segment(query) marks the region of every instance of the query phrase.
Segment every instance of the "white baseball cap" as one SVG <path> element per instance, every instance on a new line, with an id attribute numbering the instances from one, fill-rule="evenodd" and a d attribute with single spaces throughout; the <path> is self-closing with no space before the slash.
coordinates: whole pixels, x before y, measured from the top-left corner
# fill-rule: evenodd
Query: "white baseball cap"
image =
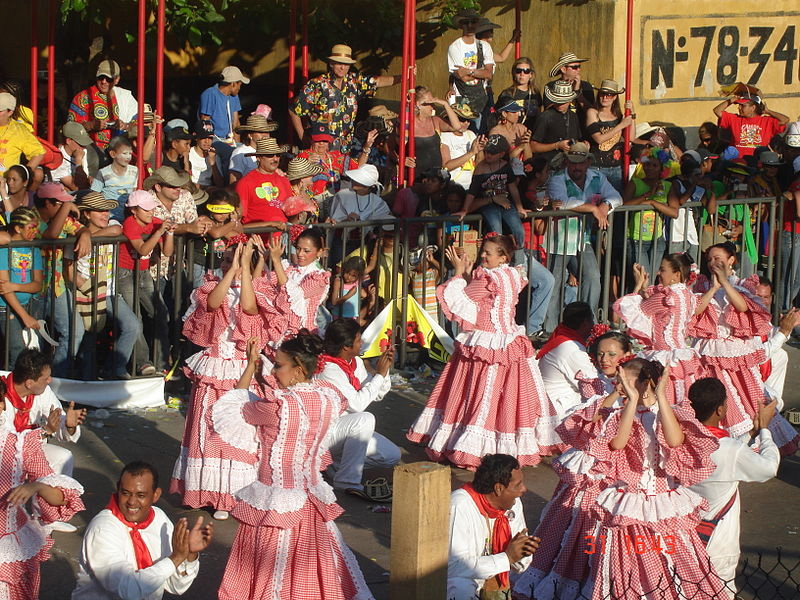
<path id="1" fill-rule="evenodd" d="M 242 71 L 238 67 L 234 66 L 226 66 L 222 71 L 222 81 L 226 83 L 234 83 L 240 81 L 245 84 L 249 84 L 251 80 L 243 75 Z"/>

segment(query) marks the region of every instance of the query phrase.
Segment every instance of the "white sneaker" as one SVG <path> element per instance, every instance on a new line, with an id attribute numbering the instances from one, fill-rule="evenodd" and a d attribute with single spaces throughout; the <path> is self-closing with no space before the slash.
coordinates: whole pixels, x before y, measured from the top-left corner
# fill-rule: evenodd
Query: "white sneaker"
<path id="1" fill-rule="evenodd" d="M 60 532 L 71 533 L 77 531 L 77 527 L 69 523 L 65 522 L 59 522 L 57 521 L 50 524 L 51 531 L 56 531 Z"/>
<path id="2" fill-rule="evenodd" d="M 229 512 L 227 511 L 222 510 L 218 510 L 214 512 L 213 517 L 216 520 L 227 520 L 229 517 Z"/>

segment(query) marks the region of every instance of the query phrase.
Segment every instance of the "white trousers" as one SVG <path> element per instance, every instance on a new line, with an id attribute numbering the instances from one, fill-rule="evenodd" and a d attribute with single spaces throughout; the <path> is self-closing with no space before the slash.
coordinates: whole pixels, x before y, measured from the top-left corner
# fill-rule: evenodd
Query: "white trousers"
<path id="1" fill-rule="evenodd" d="M 782 347 L 772 354 L 771 361 L 772 368 L 770 376 L 765 383 L 769 387 L 776 392 L 778 398 L 782 398 L 787 371 L 788 361 L 788 354 Z M 783 403 L 782 400 L 778 402 Z M 783 408 L 780 406 L 779 410 Z"/>
<path id="2" fill-rule="evenodd" d="M 333 476 L 334 487 L 340 489 L 355 488 L 362 489 L 362 477 L 364 468 L 391 468 L 399 462 L 401 457 L 400 449 L 383 435 L 375 432 L 375 416 L 367 411 L 357 413 L 345 413 L 336 421 L 329 434 L 329 448 L 334 462 L 329 469 Z"/>
<path id="3" fill-rule="evenodd" d="M 74 464 L 74 459 L 71 451 L 51 443 L 43 443 L 44 453 L 51 467 L 56 474 L 60 474 L 72 477 Z"/>

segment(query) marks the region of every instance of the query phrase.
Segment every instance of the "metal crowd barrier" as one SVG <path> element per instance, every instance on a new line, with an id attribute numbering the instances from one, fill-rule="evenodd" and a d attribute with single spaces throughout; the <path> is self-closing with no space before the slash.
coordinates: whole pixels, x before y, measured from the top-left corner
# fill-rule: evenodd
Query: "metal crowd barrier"
<path id="1" fill-rule="evenodd" d="M 412 293 L 410 254 L 417 247 L 435 246 L 440 269 L 434 285 L 447 278 L 448 268 L 444 251 L 449 236 L 463 246 L 465 238 L 464 223 L 481 235 L 483 224 L 479 215 L 469 215 L 461 221 L 450 216 L 422 217 L 317 225 L 325 231 L 328 251 L 322 265 L 332 270 L 334 277 L 341 277 L 339 266 L 348 255 L 358 250 L 369 263 L 370 252 L 381 251 L 381 234 L 387 230 L 392 241 L 391 261 L 383 261 L 390 269 L 382 268 L 380 259 L 370 277 L 376 288 L 386 290 L 368 318 L 373 318 L 387 302 L 400 300 L 400 311 L 393 311 L 392 328 L 398 348 L 398 365 L 406 365 L 409 348 L 403 325 L 408 315 L 407 296 Z M 615 298 L 631 290 L 630 251 L 642 253 L 645 241 L 628 240 L 627 230 L 631 219 L 651 209 L 640 204 L 618 207 L 610 216 L 607 230 L 598 229 L 595 219 L 590 214 L 559 210 L 531 212 L 528 222 L 545 220 L 545 245 L 551 265 L 555 256 L 569 250 L 553 237 L 554 228 L 569 217 L 578 221 L 577 240 L 589 240 L 586 249 L 594 258 L 588 268 L 598 268 L 600 283 L 597 317 L 600 322 L 611 319 L 609 308 Z M 166 294 L 168 323 L 150 322 L 144 330 L 151 356 L 139 356 L 135 348 L 130 362 L 133 375 L 145 361 L 153 361 L 159 350 L 155 329 L 168 327 L 173 363 L 189 351 L 181 338 L 182 317 L 188 307 L 194 278 L 196 236 L 176 235 L 171 271 L 163 278 L 159 261 L 156 271 L 156 284 L 167 282 L 161 294 Z M 744 204 L 756 218 L 752 241 L 758 254 L 756 264 L 748 259 L 743 234 L 739 236 L 738 263 L 746 266 L 745 276 L 755 271 L 771 279 L 775 296 L 773 307 L 776 316 L 783 303 L 784 287 L 782 277 L 774 277 L 781 270 L 783 203 L 773 197 L 717 201 L 717 208 Z M 87 379 L 98 378 L 98 362 L 106 356 L 97 349 L 101 339 L 113 349 L 119 335 L 115 320 L 101 331 L 97 329 L 98 311 L 96 293 L 92 304 L 90 326 L 82 341 L 76 337 L 76 277 L 65 279 L 68 307 L 68 349 L 69 375 L 76 377 L 83 373 Z M 100 246 L 113 244 L 115 293 L 108 298 L 115 315 L 120 301 L 118 250 L 125 237 L 92 239 L 92 251 L 95 261 L 99 258 Z M 713 221 L 704 238 L 700 222 L 701 205 L 687 202 L 682 208 L 692 208 L 701 247 L 693 250 L 685 240 L 679 249 L 700 252 L 704 247 L 727 239 Z M 557 281 L 567 282 L 569 268 L 577 273 L 578 287 L 572 292 L 579 298 L 587 296 L 583 275 L 597 277 L 596 273 L 584 272 L 585 262 L 577 255 L 570 266 L 566 259 L 560 261 L 560 272 L 555 273 Z M 45 250 L 61 247 L 68 250 L 74 246 L 75 237 L 56 240 L 37 240 L 33 242 L 14 242 L 10 247 L 38 247 Z M 134 293 L 132 311 L 142 323 L 139 299 L 142 285 L 140 270 L 135 269 L 133 275 Z M 51 300 L 47 314 L 37 316 L 47 321 L 50 335 L 55 336 L 56 303 Z M 567 295 L 567 284 L 553 290 L 560 317 Z M 429 275 L 423 268 L 420 303 L 425 310 Z M 45 292 L 53 298 L 54 270 L 61 267 L 43 257 L 43 264 L 50 269 L 51 288 Z M 4 335 L 2 359 L 4 369 L 8 366 L 9 339 Z M 660 254 L 651 256 L 649 268 L 655 276 L 660 262 Z M 530 285 L 523 298 L 525 316 L 529 313 L 531 294 Z M 800 242 L 799 235 L 791 237 L 791 253 Z M 10 311 L 3 314 L 5 331 L 9 328 Z M 458 230 L 448 236 L 443 232 L 447 224 Z M 670 228 L 671 218 L 662 218 L 664 231 Z M 247 231 L 253 233 L 266 233 L 274 230 L 263 228 Z M 97 273 L 92 276 L 92 289 L 98 289 Z M 449 326 L 438 309 L 439 324 Z M 689 217 L 687 211 L 683 214 L 685 232 Z M 762 230 L 762 223 L 767 224 L 769 239 Z M 419 229 L 417 240 L 411 239 L 415 229 Z M 387 286 L 381 278 L 392 278 Z M 339 313 L 335 307 L 331 312 L 335 318 Z M 78 352 L 81 345 L 90 352 Z M 535 260 L 528 249 L 528 260 Z M 624 231 L 615 235 L 615 227 Z"/>

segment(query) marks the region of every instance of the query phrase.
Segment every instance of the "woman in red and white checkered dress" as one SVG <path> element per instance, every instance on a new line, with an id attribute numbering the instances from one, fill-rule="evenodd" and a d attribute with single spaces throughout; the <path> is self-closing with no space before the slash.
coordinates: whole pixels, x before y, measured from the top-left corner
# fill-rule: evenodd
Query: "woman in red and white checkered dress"
<path id="1" fill-rule="evenodd" d="M 247 364 L 246 341 L 240 339 L 248 333 L 236 333 L 241 327 L 238 316 L 243 264 L 250 266 L 255 244 L 242 235 L 231 239 L 221 265 L 223 273 L 222 279 L 210 274 L 206 276 L 203 285 L 193 291 L 191 305 L 184 317 L 183 335 L 193 343 L 205 349 L 189 357 L 186 362 L 186 373 L 193 383 L 190 403 L 187 411 L 180 455 L 176 461 L 170 486 L 170 493 L 182 494 L 183 504 L 195 508 L 209 506 L 215 509 L 214 518 L 226 520 L 235 503 L 234 492 L 256 480 L 256 454 L 226 444 L 214 430 L 211 421 L 212 408 L 221 395 L 233 389 Z M 259 274 L 263 269 L 263 260 L 253 267 Z"/>
<path id="2" fill-rule="evenodd" d="M 669 365 L 672 384 L 667 391 L 671 404 L 681 404 L 686 400 L 689 388 L 697 379 L 706 376 L 697 350 L 691 347 L 686 339 L 689 325 L 695 315 L 698 300 L 689 286 L 694 283 L 695 275 L 691 272 L 692 264 L 686 254 L 670 254 L 662 260 L 658 271 L 659 281 L 658 285 L 648 287 L 649 275 L 641 265 L 634 265 L 635 288 L 633 292 L 615 301 L 614 310 L 627 324 L 627 333 L 644 344 L 646 348 L 638 355 L 649 360 L 656 360 L 665 366 Z"/>
<path id="3" fill-rule="evenodd" d="M 535 554 L 532 569 L 522 575 L 515 585 L 515 592 L 542 600 L 552 598 L 567 600 L 578 598 L 606 599 L 663 598 L 668 600 L 682 598 L 711 599 L 719 597 L 724 586 L 716 575 L 695 529 L 700 520 L 699 511 L 706 501 L 687 487 L 711 475 L 714 469 L 710 456 L 718 446 L 717 440 L 695 420 L 691 411 L 671 404 L 666 395 L 668 375 L 662 376 L 660 364 L 636 357 L 622 366 L 619 371 L 620 389 L 594 407 L 571 415 L 569 426 L 589 437 L 578 442 L 584 447 L 589 477 L 600 480 L 595 490 L 585 486 L 588 494 L 595 496 L 590 509 L 582 504 L 580 509 L 584 514 L 574 518 L 569 530 L 563 530 L 563 520 L 548 518 L 551 510 L 549 505 L 537 531 L 542 540 L 537 556 L 544 548 L 549 563 L 542 568 Z"/>
<path id="4" fill-rule="evenodd" d="M 0 597 L 9 600 L 34 600 L 39 598 L 40 576 L 40 563 L 49 559 L 49 550 L 53 544 L 47 525 L 56 521 L 66 522 L 77 512 L 85 509 L 80 497 L 83 492 L 82 486 L 72 478 L 54 473 L 43 451 L 40 428 L 18 433 L 8 431 L 4 425 L 0 425 L 0 540 Z M 23 507 L 30 497 L 38 510 L 38 518 L 32 518 Z M 0 411 L 5 403 L 0 399 Z"/>
<path id="5" fill-rule="evenodd" d="M 766 402 L 760 366 L 766 359 L 761 339 L 771 333 L 771 315 L 756 294 L 756 287 L 759 282 L 757 274 L 743 280 L 735 276 L 733 269 L 736 260 L 732 244 L 718 244 L 708 248 L 705 255 L 712 280 L 701 274 L 693 291 L 700 295 L 699 310 L 689 329 L 689 335 L 695 338 L 694 346 L 699 353 L 708 375 L 723 381 L 727 394 L 727 413 L 720 425 L 733 437 L 747 436 L 753 426 L 753 417 Z M 783 455 L 796 452 L 800 436 L 784 417 L 777 413 L 769 425 L 774 440 Z"/>
<path id="6" fill-rule="evenodd" d="M 319 228 L 304 228 L 300 226 L 293 226 L 291 233 L 294 248 L 293 263 L 281 258 L 284 249 L 279 239 L 273 239 L 270 243 L 268 250 L 272 260 L 272 270 L 262 277 L 254 278 L 252 282 L 252 306 L 243 301 L 240 317 L 242 339 L 247 340 L 251 335 L 259 338 L 265 346 L 264 351 L 270 359 L 282 341 L 295 335 L 302 329 L 313 332 L 318 332 L 317 317 L 319 307 L 326 301 L 330 286 L 330 272 L 320 267 L 318 263 L 325 251 L 325 236 Z"/>
<path id="7" fill-rule="evenodd" d="M 485 238 L 481 253 L 482 265 L 469 274 L 467 265 L 452 247 L 448 249 L 448 257 L 456 269 L 454 277 L 437 288 L 437 295 L 444 314 L 461 328 L 454 353 L 439 379 L 426 407 L 406 435 L 412 442 L 427 443 L 427 455 L 436 461 L 447 460 L 459 467 L 475 470 L 485 454 L 505 453 L 516 457 L 522 466 L 538 464 L 541 455 L 553 454 L 561 440 L 554 434 L 558 418 L 547 399 L 532 346 L 523 328 L 513 321 L 520 291 L 528 283 L 519 270 L 508 265 L 514 252 L 511 237 L 496 235 Z"/>
<path id="8" fill-rule="evenodd" d="M 240 522 L 219 592 L 220 600 L 300 599 L 341 600 L 373 599 L 353 554 L 345 545 L 333 520 L 342 513 L 331 487 L 320 478 L 327 453 L 324 442 L 329 428 L 344 410 L 344 400 L 332 386 L 310 380 L 317 368 L 323 342 L 317 336 L 302 332 L 281 345 L 276 353 L 273 370 L 275 389 L 261 385 L 258 397 L 247 390 L 260 361 L 258 344 L 253 340 L 250 345 L 248 366 L 236 389 L 222 396 L 213 408 L 213 422 L 222 439 L 234 446 L 259 455 L 258 480 L 236 493 L 237 502 L 231 514 Z"/>

